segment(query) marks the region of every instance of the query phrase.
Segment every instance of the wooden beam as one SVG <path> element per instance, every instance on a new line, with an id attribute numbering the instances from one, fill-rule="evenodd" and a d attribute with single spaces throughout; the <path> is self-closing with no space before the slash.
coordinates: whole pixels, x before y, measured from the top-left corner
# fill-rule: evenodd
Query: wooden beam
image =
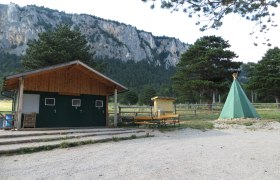
<path id="1" fill-rule="evenodd" d="M 59 92 L 60 95 L 75 96 L 80 96 L 80 94 L 79 93 L 65 92 Z"/>
<path id="2" fill-rule="evenodd" d="M 117 100 L 117 88 L 115 88 L 114 95 L 114 127 L 117 127 L 117 116 L 118 118 L 117 111 L 118 107 Z"/>
<path id="3" fill-rule="evenodd" d="M 109 122 L 109 112 L 108 107 L 109 103 L 107 102 L 109 102 L 109 98 L 107 94 L 106 96 L 106 126 L 108 127 L 110 125 Z"/>
<path id="4" fill-rule="evenodd" d="M 23 98 L 24 82 L 24 80 L 21 76 L 19 79 L 19 94 L 18 99 L 19 97 L 18 102 L 18 111 L 16 113 L 16 121 L 17 119 L 16 129 L 20 129 L 21 127 L 21 120 L 22 112 Z"/>

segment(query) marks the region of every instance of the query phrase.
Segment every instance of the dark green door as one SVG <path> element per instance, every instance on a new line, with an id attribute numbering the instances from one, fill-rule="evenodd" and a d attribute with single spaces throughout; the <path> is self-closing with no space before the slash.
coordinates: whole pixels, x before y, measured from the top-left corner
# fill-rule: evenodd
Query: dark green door
<path id="1" fill-rule="evenodd" d="M 93 100 L 92 96 L 87 95 L 83 95 L 81 96 L 82 98 L 82 105 L 81 112 L 82 110 L 81 117 L 81 122 L 82 126 L 91 126 L 91 127 L 95 125 L 94 123 L 94 119 L 92 111 L 93 107 Z"/>
<path id="2" fill-rule="evenodd" d="M 94 124 L 96 126 L 105 126 L 106 124 L 106 97 L 104 96 L 94 96 L 93 106 L 93 110 Z"/>
<path id="3" fill-rule="evenodd" d="M 57 106 L 57 119 L 64 125 L 60 127 L 81 127 L 86 125 L 87 124 L 83 124 L 83 119 L 82 115 L 83 111 L 82 109 L 85 105 L 82 99 L 81 100 L 81 96 L 71 96 L 61 95 L 56 99 L 58 99 Z"/>
<path id="4" fill-rule="evenodd" d="M 72 97 L 68 97 L 68 106 L 69 112 L 68 110 L 69 116 L 69 126 L 72 127 L 80 127 L 84 126 L 83 121 L 82 112 L 83 114 L 83 106 L 85 106 L 86 105 L 84 101 L 82 100 L 81 96 L 70 96 Z"/>
<path id="5" fill-rule="evenodd" d="M 57 96 L 56 111 L 56 127 L 68 127 L 70 126 L 69 119 L 70 115 L 69 114 L 69 105 L 70 101 L 68 97 L 69 96 L 63 96 L 59 95 Z"/>
<path id="6" fill-rule="evenodd" d="M 62 102 L 59 95 L 54 93 L 41 93 L 40 96 L 40 101 L 39 114 L 37 118 L 36 125 L 36 127 L 65 127 L 67 126 L 66 122 L 67 122 L 64 118 L 60 118 L 61 111 L 61 107 L 63 107 Z"/>

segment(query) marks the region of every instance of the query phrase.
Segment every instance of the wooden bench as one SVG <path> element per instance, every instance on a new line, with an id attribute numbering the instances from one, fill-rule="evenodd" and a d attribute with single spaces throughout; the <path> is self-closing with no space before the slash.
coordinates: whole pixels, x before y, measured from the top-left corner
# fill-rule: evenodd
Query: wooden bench
<path id="1" fill-rule="evenodd" d="M 134 124 L 139 125 L 137 126 L 142 125 L 159 125 L 160 123 L 160 121 L 159 120 L 154 118 L 155 117 L 149 116 L 135 116 L 134 119 Z"/>
<path id="2" fill-rule="evenodd" d="M 129 126 L 129 125 L 133 125 L 134 123 L 134 117 L 132 116 L 119 116 L 118 119 L 119 117 L 118 122 L 121 126 L 122 125 Z"/>
<path id="3" fill-rule="evenodd" d="M 28 114 L 24 114 L 23 124 L 23 128 L 30 127 L 35 128 L 36 122 L 36 113 L 32 113 Z"/>
<path id="4" fill-rule="evenodd" d="M 172 114 L 168 115 L 163 115 L 159 117 L 163 121 L 164 125 L 171 124 L 173 124 L 175 126 L 177 123 L 180 127 L 180 123 L 179 114 Z"/>
<path id="5" fill-rule="evenodd" d="M 179 114 L 172 114 L 168 115 L 163 115 L 159 117 L 145 116 L 135 116 L 134 119 L 134 124 L 141 125 L 158 125 L 158 126 L 162 125 L 166 126 L 168 124 L 173 124 L 175 126 L 177 123 L 180 126 Z"/>

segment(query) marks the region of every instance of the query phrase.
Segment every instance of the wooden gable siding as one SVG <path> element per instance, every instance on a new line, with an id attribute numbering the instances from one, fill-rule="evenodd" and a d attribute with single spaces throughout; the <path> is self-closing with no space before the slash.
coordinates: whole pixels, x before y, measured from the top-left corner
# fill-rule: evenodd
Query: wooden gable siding
<path id="1" fill-rule="evenodd" d="M 29 91 L 55 92 L 62 94 L 77 95 L 84 94 L 107 95 L 109 90 L 113 88 L 111 88 L 105 84 L 101 82 L 96 78 L 94 76 L 90 76 L 86 73 L 76 68 L 70 69 L 65 68 L 58 71 L 53 71 L 41 74 L 34 75 L 32 76 L 28 76 L 24 78 L 24 90 Z"/>
<path id="2" fill-rule="evenodd" d="M 19 89 L 19 78 L 22 78 L 26 85 L 25 86 L 24 90 L 33 91 L 56 92 L 67 95 L 67 94 L 72 95 L 84 94 L 101 95 L 105 94 L 108 95 L 113 94 L 117 89 L 117 92 L 123 92 L 127 90 L 127 88 L 111 79 L 107 77 L 83 63 L 77 60 L 78 61 L 74 61 L 56 65 L 43 68 L 31 71 L 13 75 L 5 77 L 2 90 L 5 91 L 11 91 Z"/>

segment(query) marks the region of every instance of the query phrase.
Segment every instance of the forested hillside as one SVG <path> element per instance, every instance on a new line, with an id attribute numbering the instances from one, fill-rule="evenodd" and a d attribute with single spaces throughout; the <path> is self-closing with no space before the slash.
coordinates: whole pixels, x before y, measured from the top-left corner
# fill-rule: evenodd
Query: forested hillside
<path id="1" fill-rule="evenodd" d="M 173 37 L 158 37 L 149 32 L 146 32 L 130 25 L 104 19 L 95 16 L 84 14 L 70 14 L 42 7 L 32 6 L 21 7 L 12 3 L 8 5 L 0 5 L 0 15 L 1 19 L 0 28 L 0 81 L 7 75 L 16 73 L 17 69 L 21 67 L 21 57 L 25 54 L 28 47 L 27 43 L 33 40 L 38 40 L 38 34 L 52 30 L 60 24 L 66 24 L 73 28 L 78 27 L 80 31 L 86 38 L 90 47 L 90 52 L 94 54 L 94 59 L 98 59 L 100 63 L 105 65 L 103 73 L 126 86 L 130 89 L 135 89 L 140 97 L 144 86 L 152 86 L 156 91 L 157 95 L 172 95 L 170 78 L 175 71 L 175 67 L 179 60 L 181 54 L 188 49 L 189 45 Z"/>
<path id="2" fill-rule="evenodd" d="M 107 76 L 116 81 L 124 85 L 130 89 L 136 91 L 140 98 L 142 92 L 145 87 L 150 86 L 157 92 L 157 95 L 171 96 L 172 94 L 171 85 L 171 81 L 170 77 L 175 73 L 175 67 L 170 67 L 167 69 L 163 66 L 155 65 L 150 62 L 146 61 L 141 61 L 137 62 L 131 61 L 124 62 L 119 60 L 114 59 L 110 59 L 104 60 L 98 60 L 97 62 L 103 65 L 103 73 Z M 2 52 L 0 55 L 0 82 L 2 82 L 4 76 L 17 73 L 21 67 L 20 60 L 21 57 L 14 55 L 7 54 Z"/>
<path id="3" fill-rule="evenodd" d="M 171 67 L 168 69 L 162 66 L 158 66 L 150 63 L 146 61 L 135 62 L 133 61 L 123 62 L 118 60 L 110 59 L 108 60 L 102 60 L 101 62 L 105 63 L 105 69 L 104 73 L 111 78 L 116 80 L 126 86 L 130 88 L 141 88 L 146 85 L 151 85 L 155 86 L 155 88 L 159 89 L 161 85 L 168 84 L 172 83 L 170 77 L 174 74 L 175 70 L 175 67 Z"/>
<path id="4" fill-rule="evenodd" d="M 16 73 L 21 66 L 20 62 L 20 58 L 22 57 L 12 54 L 5 53 L 0 51 L 0 90 L 1 92 L 2 83 L 4 76 L 10 75 Z"/>

